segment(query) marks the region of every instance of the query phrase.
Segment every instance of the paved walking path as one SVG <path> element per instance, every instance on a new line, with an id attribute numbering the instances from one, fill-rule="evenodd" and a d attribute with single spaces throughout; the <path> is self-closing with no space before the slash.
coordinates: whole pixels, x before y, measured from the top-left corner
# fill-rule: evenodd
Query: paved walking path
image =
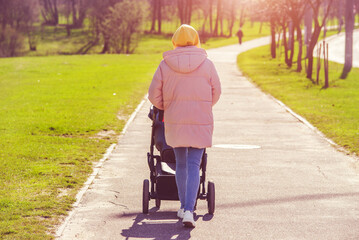
<path id="1" fill-rule="evenodd" d="M 105 163 L 94 181 L 73 213 L 59 239 L 190 239 L 296 239 L 359 239 L 359 175 L 353 168 L 354 159 L 337 150 L 322 137 L 287 111 L 271 97 L 263 93 L 240 74 L 234 61 L 239 52 L 266 43 L 266 40 L 255 40 L 239 46 L 230 46 L 207 51 L 215 64 L 222 81 L 223 94 L 218 104 L 214 107 L 215 123 L 214 144 L 231 147 L 227 148 L 214 147 L 208 150 L 209 159 L 207 176 L 216 183 L 216 211 L 213 217 L 207 214 L 207 205 L 205 201 L 199 201 L 196 213 L 197 229 L 184 229 L 181 223 L 176 217 L 178 202 L 163 201 L 161 209 L 157 211 L 152 200 L 150 204 L 150 213 L 146 215 L 141 214 L 142 200 L 142 181 L 150 176 L 145 157 L 150 145 L 150 121 L 147 116 L 150 105 L 147 100 Z M 244 145 L 260 147 L 246 150 Z"/>
<path id="2" fill-rule="evenodd" d="M 339 63 L 344 64 L 345 58 L 345 32 L 336 35 L 334 35 L 326 39 L 327 44 L 328 42 L 329 48 L 328 46 L 329 54 L 329 60 Z M 359 29 L 358 29 L 354 31 L 353 36 L 353 67 L 359 67 Z"/>

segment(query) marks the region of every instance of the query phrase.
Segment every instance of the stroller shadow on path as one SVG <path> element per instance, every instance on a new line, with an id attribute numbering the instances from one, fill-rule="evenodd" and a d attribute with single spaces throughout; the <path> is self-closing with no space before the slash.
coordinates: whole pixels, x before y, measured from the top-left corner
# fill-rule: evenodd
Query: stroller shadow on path
<path id="1" fill-rule="evenodd" d="M 133 225 L 128 229 L 122 229 L 121 235 L 127 239 L 131 239 L 148 238 L 159 240 L 187 240 L 191 238 L 191 232 L 194 228 L 187 228 L 183 227 L 182 221 L 177 217 L 176 212 L 162 211 L 156 211 L 159 210 L 155 207 L 150 210 L 148 214 L 129 214 L 127 217 L 135 216 Z M 207 214 L 205 215 L 195 215 L 196 222 L 201 216 L 203 219 L 203 221 L 208 221 L 212 219 L 212 215 Z"/>

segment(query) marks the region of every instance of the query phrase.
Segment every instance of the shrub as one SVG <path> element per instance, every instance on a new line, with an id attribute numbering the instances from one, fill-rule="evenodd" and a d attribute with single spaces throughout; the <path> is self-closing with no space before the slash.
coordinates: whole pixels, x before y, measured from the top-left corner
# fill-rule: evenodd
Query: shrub
<path id="1" fill-rule="evenodd" d="M 20 55 L 23 49 L 24 43 L 24 37 L 18 32 L 12 28 L 11 27 L 7 27 L 4 29 L 0 29 L 0 57 L 12 57 Z"/>
<path id="2" fill-rule="evenodd" d="M 102 28 L 105 44 L 108 43 L 108 51 L 114 53 L 132 53 L 137 46 L 141 30 L 142 25 L 145 17 L 145 10 L 146 6 L 145 2 L 141 1 L 123 0 L 125 1 L 120 2 L 109 8 L 109 12 L 106 16 Z"/>

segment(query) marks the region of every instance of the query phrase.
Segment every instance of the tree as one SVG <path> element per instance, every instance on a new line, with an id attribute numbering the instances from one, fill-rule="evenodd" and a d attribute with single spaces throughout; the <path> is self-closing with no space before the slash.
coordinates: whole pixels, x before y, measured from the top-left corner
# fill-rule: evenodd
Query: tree
<path id="1" fill-rule="evenodd" d="M 152 12 L 151 10 L 152 16 L 152 22 L 150 32 L 154 32 L 155 30 L 156 22 L 157 18 L 157 14 L 158 2 L 157 0 L 152 0 L 151 2 Z"/>
<path id="2" fill-rule="evenodd" d="M 23 31 L 27 36 L 28 40 L 29 48 L 32 51 L 36 51 L 37 47 L 37 40 L 36 28 L 34 27 L 34 23 L 37 22 L 39 17 L 40 11 L 39 5 L 37 0 L 25 0 L 24 2 L 23 0 L 22 10 L 23 18 L 22 16 L 23 24 Z"/>
<path id="3" fill-rule="evenodd" d="M 200 4 L 199 7 L 202 10 L 203 14 L 203 18 L 204 20 L 202 25 L 200 35 L 201 35 L 200 37 L 202 41 L 203 39 L 203 38 L 206 34 L 206 26 L 208 19 L 210 9 L 209 4 L 205 4 L 210 2 L 208 1 L 210 0 L 205 0 L 204 4 Z"/>
<path id="4" fill-rule="evenodd" d="M 333 0 L 307 0 L 308 3 L 311 7 L 313 12 L 314 26 L 314 30 L 312 35 L 311 36 L 307 51 L 308 63 L 307 74 L 307 78 L 311 80 L 312 80 L 313 64 L 313 52 L 319 38 L 321 30 L 322 29 L 329 14 Z M 323 16 L 320 16 L 320 10 L 323 5 L 325 1 L 328 1 L 327 7 L 323 9 Z"/>
<path id="5" fill-rule="evenodd" d="M 231 37 L 232 36 L 233 28 L 236 18 L 236 1 L 234 0 L 231 1 L 230 9 L 230 13 L 229 24 L 228 29 L 229 27 L 229 32 L 228 37 Z"/>
<path id="6" fill-rule="evenodd" d="M 294 36 L 295 36 L 294 32 L 296 31 L 297 33 L 297 37 L 299 44 L 299 49 L 297 61 L 297 70 L 299 73 L 302 69 L 301 63 L 302 53 L 302 34 L 301 23 L 306 9 L 306 5 L 305 0 L 286 0 L 284 5 L 286 10 L 287 15 L 288 15 L 291 20 L 290 35 L 291 40 L 289 50 L 290 48 L 291 53 L 289 57 L 286 62 L 288 66 L 289 67 L 293 66 L 292 65 L 294 54 Z"/>
<path id="7" fill-rule="evenodd" d="M 161 34 L 162 18 L 162 0 L 152 0 L 152 21 L 151 28 L 150 32 L 155 32 L 156 21 L 158 24 L 158 29 L 157 33 L 160 34 Z"/>
<path id="8" fill-rule="evenodd" d="M 38 11 L 38 4 L 37 0 L 14 0 L 10 1 L 4 0 L 0 0 L 0 23 L 1 21 L 0 30 L 0 57 L 11 57 L 15 56 L 20 55 L 24 47 L 25 35 L 29 36 L 28 37 L 30 50 L 36 50 L 36 40 L 34 32 L 33 25 L 38 19 L 39 12 Z"/>
<path id="9" fill-rule="evenodd" d="M 83 25 L 84 20 L 86 16 L 87 7 L 86 2 L 86 0 L 66 0 L 69 1 L 71 4 L 72 24 L 72 28 L 81 28 Z"/>
<path id="10" fill-rule="evenodd" d="M 345 9 L 346 7 L 345 16 L 345 31 L 346 29 L 345 38 L 345 61 L 343 71 L 341 77 L 343 79 L 345 79 L 350 71 L 352 67 L 353 57 L 353 39 L 354 21 L 355 23 L 353 10 L 354 8 L 354 0 L 346 0 L 346 4 Z"/>
<path id="11" fill-rule="evenodd" d="M 49 25 L 57 25 L 59 21 L 59 16 L 58 11 L 57 0 L 40 0 L 40 4 L 42 8 L 41 12 L 44 22 L 44 24 Z"/>
<path id="12" fill-rule="evenodd" d="M 337 24 L 338 26 L 338 33 L 340 33 L 342 29 L 343 23 L 344 25 L 344 21 L 343 19 L 344 13 L 343 0 L 334 0 L 333 2 L 333 6 L 334 10 L 332 15 L 333 18 L 337 18 L 338 22 Z"/>
<path id="13" fill-rule="evenodd" d="M 265 16 L 265 20 L 269 21 L 270 25 L 271 37 L 271 54 L 272 58 L 276 58 L 276 28 L 278 24 L 280 24 L 284 16 L 286 19 L 286 16 L 282 14 L 278 14 L 282 12 L 283 12 L 284 0 L 260 0 L 259 2 L 259 6 L 262 6 L 262 11 L 257 13 L 257 14 Z"/>
<path id="14" fill-rule="evenodd" d="M 105 31 L 107 27 L 104 27 L 106 17 L 109 13 L 110 6 L 111 7 L 112 7 L 117 3 L 121 1 L 119 0 L 89 0 L 88 5 L 89 3 L 89 14 L 88 14 L 90 21 L 90 26 L 93 37 L 89 43 L 88 42 L 89 46 L 98 44 L 102 37 L 103 43 L 103 47 L 101 53 L 105 53 L 110 51 L 110 36 L 111 32 L 109 31 Z"/>
<path id="15" fill-rule="evenodd" d="M 245 22 L 245 11 L 246 7 L 244 3 L 240 4 L 242 5 L 240 13 L 239 22 L 239 27 L 242 28 Z"/>
<path id="16" fill-rule="evenodd" d="M 304 40 L 307 50 L 309 48 L 310 38 L 311 40 L 313 17 L 312 8 L 308 5 L 307 5 L 304 16 L 304 30 L 305 35 Z M 306 58 L 308 58 L 308 50 L 306 53 Z"/>
<path id="17" fill-rule="evenodd" d="M 215 26 L 213 32 L 213 36 L 218 36 L 218 31 L 219 25 L 218 25 L 220 20 L 222 16 L 222 0 L 217 0 L 217 15 L 215 23 Z"/>
<path id="18" fill-rule="evenodd" d="M 114 53 L 124 53 L 128 54 L 133 52 L 137 45 L 140 30 L 143 23 L 145 11 L 144 6 L 144 2 L 142 1 L 124 0 L 109 8 L 109 11 L 105 18 L 104 24 L 102 25 L 102 29 L 107 39 L 109 45 L 108 46 L 107 52 Z"/>
<path id="19" fill-rule="evenodd" d="M 161 34 L 162 17 L 162 0 L 158 0 L 158 7 L 157 11 L 158 10 L 157 14 L 158 26 L 158 33 Z"/>
<path id="20" fill-rule="evenodd" d="M 209 0 L 209 9 L 210 7 L 209 11 L 209 15 L 210 29 L 210 33 L 213 34 L 213 0 Z"/>
<path id="21" fill-rule="evenodd" d="M 187 24 L 191 24 L 192 13 L 193 7 L 193 1 L 191 0 L 187 0 L 187 10 L 186 14 L 187 12 L 187 17 L 186 22 Z"/>
<path id="22" fill-rule="evenodd" d="M 289 50 L 287 38 L 287 29 L 288 25 L 287 16 L 283 14 L 279 21 L 279 25 L 281 26 L 283 34 L 283 40 L 282 40 L 284 48 L 285 59 L 285 63 L 288 65 L 289 60 L 288 53 Z M 272 51 L 272 56 L 274 59 L 275 57 L 275 56 L 273 57 L 273 51 L 275 51 L 275 49 L 274 47 L 276 46 L 272 46 L 274 49 L 273 48 Z M 272 33 L 272 37 L 275 36 L 275 29 L 274 31 L 274 36 Z M 273 25 L 275 26 L 275 22 Z M 273 42 L 273 39 L 272 40 Z"/>
<path id="23" fill-rule="evenodd" d="M 180 20 L 181 24 L 189 24 L 191 23 L 192 11 L 193 4 L 192 0 L 177 0 L 178 13 Z"/>

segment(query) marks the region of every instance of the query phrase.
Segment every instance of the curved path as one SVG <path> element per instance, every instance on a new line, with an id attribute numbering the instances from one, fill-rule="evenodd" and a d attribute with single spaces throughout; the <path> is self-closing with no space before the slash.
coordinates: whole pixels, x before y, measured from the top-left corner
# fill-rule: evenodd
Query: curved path
<path id="1" fill-rule="evenodd" d="M 328 43 L 329 55 L 329 60 L 332 61 L 339 63 L 344 64 L 345 56 L 345 32 L 332 36 L 327 38 L 326 41 Z M 359 29 L 358 29 L 354 31 L 353 36 L 353 67 L 355 67 L 359 68 Z"/>
<path id="2" fill-rule="evenodd" d="M 352 166 L 357 160 L 337 150 L 314 129 L 289 113 L 286 108 L 271 97 L 263 93 L 252 84 L 238 71 L 235 61 L 238 53 L 256 46 L 267 44 L 268 40 L 256 40 L 245 43 L 241 46 L 236 45 L 210 50 L 209 55 L 215 63 L 222 82 L 223 94 L 218 104 L 214 107 L 215 123 L 214 144 L 218 146 L 208 149 L 209 160 L 207 176 L 216 183 L 216 211 L 214 216 L 208 215 L 206 202 L 199 201 L 196 213 L 197 229 L 185 229 L 176 217 L 178 202 L 163 202 L 160 210 L 154 209 L 154 201 L 150 202 L 150 212 L 147 216 L 141 213 L 142 185 L 143 179 L 150 177 L 145 157 L 150 145 L 150 121 L 147 116 L 150 105 L 147 100 L 129 127 L 105 162 L 98 175 L 79 203 L 64 226 L 58 230 L 59 239 L 191 239 L 297 239 L 336 239 L 359 239 L 359 175 Z"/>

